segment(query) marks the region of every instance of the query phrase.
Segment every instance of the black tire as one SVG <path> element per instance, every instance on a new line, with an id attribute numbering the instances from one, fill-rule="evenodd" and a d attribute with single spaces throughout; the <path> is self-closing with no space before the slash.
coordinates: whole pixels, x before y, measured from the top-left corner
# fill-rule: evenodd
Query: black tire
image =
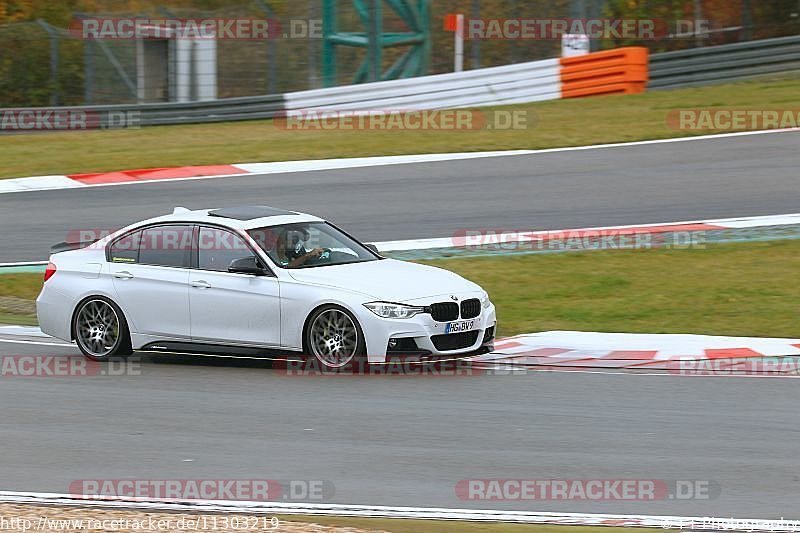
<path id="1" fill-rule="evenodd" d="M 318 369 L 324 372 L 337 373 L 360 371 L 366 363 L 366 344 L 363 332 L 358 321 L 352 313 L 345 308 L 335 305 L 324 305 L 314 310 L 309 316 L 304 327 L 303 338 L 303 347 L 309 363 L 318 363 Z M 317 319 L 325 319 L 324 315 L 335 315 L 337 314 L 347 317 L 355 332 L 355 345 L 353 350 L 348 349 L 342 361 L 334 362 L 324 356 L 319 349 L 314 347 L 319 345 L 319 339 L 315 340 L 316 334 L 314 330 Z M 335 345 L 340 343 L 341 332 L 337 331 L 329 340 Z"/>
<path id="2" fill-rule="evenodd" d="M 125 317 L 120 308 L 110 299 L 100 296 L 94 296 L 85 299 L 79 303 L 73 314 L 71 325 L 73 338 L 83 355 L 90 360 L 102 362 L 126 357 L 132 354 L 130 331 Z M 108 327 L 108 321 L 101 317 L 112 317 L 116 323 L 115 334 L 111 335 L 112 329 Z M 97 320 L 87 320 L 88 315 L 97 316 Z"/>

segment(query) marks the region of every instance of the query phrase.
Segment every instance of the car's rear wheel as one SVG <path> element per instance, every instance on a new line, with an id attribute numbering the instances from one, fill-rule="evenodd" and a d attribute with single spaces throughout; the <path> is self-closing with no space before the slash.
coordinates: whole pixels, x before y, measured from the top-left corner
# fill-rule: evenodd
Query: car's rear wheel
<path id="1" fill-rule="evenodd" d="M 355 317 L 346 310 L 340 307 L 330 305 L 316 310 L 309 319 L 305 335 L 305 344 L 307 353 L 314 356 L 324 369 L 331 370 L 338 370 L 352 367 L 353 363 L 361 360 L 365 350 L 365 343 L 362 331 Z"/>
<path id="2" fill-rule="evenodd" d="M 131 344 L 129 330 L 125 318 L 118 306 L 108 299 L 100 297 L 92 297 L 82 302 L 78 307 L 73 318 L 73 335 L 80 350 L 87 358 L 97 361 L 105 361 L 117 357 L 131 355 Z"/>

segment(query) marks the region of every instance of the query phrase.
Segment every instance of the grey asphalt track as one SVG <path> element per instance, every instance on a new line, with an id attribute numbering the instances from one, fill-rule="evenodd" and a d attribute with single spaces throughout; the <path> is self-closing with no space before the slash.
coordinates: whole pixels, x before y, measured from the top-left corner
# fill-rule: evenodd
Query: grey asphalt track
<path id="1" fill-rule="evenodd" d="M 800 518 L 797 504 L 800 479 L 797 457 L 799 384 L 793 379 L 721 378 L 569 373 L 531 373 L 519 376 L 425 377 L 290 377 L 263 364 L 169 361 L 163 364 L 146 358 L 131 376 L 30 378 L 0 376 L 0 490 L 68 492 L 71 481 L 86 479 L 238 479 L 326 480 L 337 489 L 327 502 L 342 503 L 768 518 Z M 446 236 L 464 228 L 538 229 L 659 222 L 797 212 L 800 204 L 798 132 L 761 136 L 430 164 L 0 195 L 0 261 L 42 260 L 51 244 L 63 240 L 70 229 L 119 227 L 143 218 L 169 212 L 173 206 L 199 207 L 263 203 L 324 215 L 367 241 Z M 707 480 L 721 492 L 711 500 L 610 501 L 464 501 L 454 494 L 457 481 L 474 478 Z M 0 342 L 0 355 L 76 355 L 76 349 Z"/>
<path id="2" fill-rule="evenodd" d="M 197 208 L 260 203 L 310 212 L 327 218 L 367 241 L 449 236 L 462 229 L 558 229 L 593 226 L 666 222 L 701 219 L 800 212 L 800 131 L 653 145 L 646 145 L 460 161 L 232 178 L 0 195 L 0 262 L 45 260 L 51 245 L 64 240 L 70 230 L 116 228 L 149 217 L 167 213 L 176 205 Z"/>
<path id="3" fill-rule="evenodd" d="M 161 364 L 145 358 L 128 375 L 107 377 L 0 377 L 0 432 L 3 444 L 0 462 L 0 489 L 66 493 L 74 480 L 115 479 L 263 479 L 328 481 L 336 488 L 328 503 L 346 503 L 722 517 L 800 518 L 797 503 L 800 478 L 797 462 L 799 382 L 789 378 L 684 378 L 669 376 L 538 373 L 516 376 L 434 377 L 430 376 L 292 377 L 261 363 L 173 360 Z M 474 478 L 708 480 L 720 493 L 710 500 L 607 501 L 464 501 L 455 495 L 457 481 Z M 77 349 L 0 343 L 0 355 L 53 355 L 62 357 L 77 353 Z"/>

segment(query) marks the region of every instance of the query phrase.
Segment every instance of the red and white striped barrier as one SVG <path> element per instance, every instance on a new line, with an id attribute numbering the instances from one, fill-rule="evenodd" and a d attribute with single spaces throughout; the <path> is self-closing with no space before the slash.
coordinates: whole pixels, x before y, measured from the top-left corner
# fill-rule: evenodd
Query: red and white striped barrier
<path id="1" fill-rule="evenodd" d="M 486 364 L 544 367 L 564 369 L 601 369 L 656 370 L 682 375 L 708 376 L 715 375 L 738 375 L 800 377 L 800 339 L 709 336 L 678 334 L 641 334 L 552 331 L 540 333 L 520 335 L 500 340 L 496 343 L 495 352 L 481 357 L 480 361 Z"/>

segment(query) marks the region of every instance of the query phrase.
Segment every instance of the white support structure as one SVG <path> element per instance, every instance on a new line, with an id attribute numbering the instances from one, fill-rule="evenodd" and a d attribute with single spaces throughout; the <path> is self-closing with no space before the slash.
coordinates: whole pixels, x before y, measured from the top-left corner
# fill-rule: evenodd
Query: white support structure
<path id="1" fill-rule="evenodd" d="M 455 54 L 454 72 L 462 72 L 464 65 L 464 25 L 465 19 L 463 14 L 456 14 L 455 48 L 454 46 Z"/>

